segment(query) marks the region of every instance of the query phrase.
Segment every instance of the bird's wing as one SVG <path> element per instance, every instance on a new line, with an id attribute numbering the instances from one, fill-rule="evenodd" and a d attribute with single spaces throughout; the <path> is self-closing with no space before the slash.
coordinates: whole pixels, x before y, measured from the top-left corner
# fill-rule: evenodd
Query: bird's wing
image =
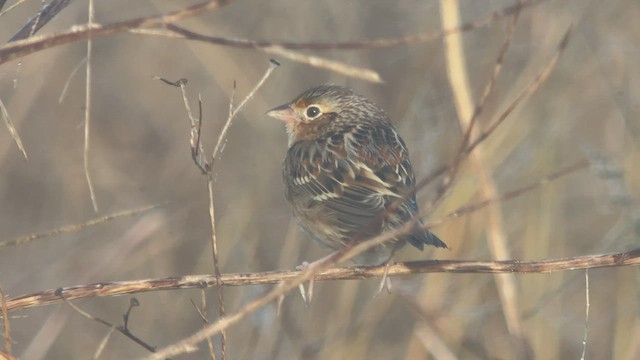
<path id="1" fill-rule="evenodd" d="M 349 131 L 332 135 L 315 142 L 303 141 L 295 144 L 290 148 L 285 160 L 284 173 L 288 197 L 303 226 L 311 232 L 322 237 L 340 237 L 344 239 L 364 239 L 379 233 L 391 221 L 401 224 L 418 212 L 414 199 L 400 205 L 399 210 L 390 215 L 385 213 L 386 207 L 395 199 L 401 198 L 414 184 L 415 180 L 404 143 L 391 126 L 358 125 Z"/>
<path id="2" fill-rule="evenodd" d="M 388 230 L 400 226 L 418 214 L 419 212 L 414 192 L 415 188 L 415 177 L 406 145 L 393 126 L 378 125 L 370 127 L 356 128 L 351 132 L 354 142 L 358 144 L 357 149 L 358 158 L 362 160 L 385 185 L 386 189 L 391 195 L 385 197 L 385 214 L 383 226 L 384 230 Z M 416 227 L 415 231 L 405 236 L 406 240 L 421 251 L 426 244 L 447 249 L 447 245 L 436 236 L 430 232 L 422 230 Z"/>

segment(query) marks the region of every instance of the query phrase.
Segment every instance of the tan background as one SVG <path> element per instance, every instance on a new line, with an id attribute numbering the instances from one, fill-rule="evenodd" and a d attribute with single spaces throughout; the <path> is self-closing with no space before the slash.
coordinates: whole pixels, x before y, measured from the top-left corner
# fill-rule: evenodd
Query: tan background
<path id="1" fill-rule="evenodd" d="M 170 79 L 187 78 L 191 101 L 201 92 L 204 102 L 203 142 L 210 152 L 226 117 L 229 95 L 235 79 L 239 98 L 247 94 L 269 64 L 266 53 L 158 37 L 122 34 L 94 40 L 91 168 L 100 212 L 94 214 L 83 172 L 84 67 L 72 78 L 65 100 L 57 103 L 65 83 L 86 52 L 86 43 L 79 42 L 42 51 L 0 66 L 0 95 L 24 142 L 30 160 L 24 161 L 3 124 L 0 128 L 0 241 L 4 241 L 128 209 L 170 201 L 159 210 L 15 247 L 0 249 L 0 285 L 10 297 L 45 289 L 102 281 L 127 280 L 212 272 L 205 179 L 192 162 L 189 147 L 189 126 L 178 90 L 151 79 L 156 74 Z M 484 144 L 487 163 L 501 193 L 524 186 L 595 151 L 607 156 L 619 172 L 608 178 L 594 170 L 582 170 L 501 205 L 509 247 L 514 259 L 541 259 L 629 250 L 638 246 L 640 222 L 636 203 L 640 186 L 640 128 L 638 99 L 640 95 L 640 3 L 633 1 L 554 1 L 523 10 L 502 74 L 480 122 L 488 125 L 547 63 L 566 29 L 573 23 L 573 38 L 548 81 Z M 271 77 L 231 128 L 222 157 L 216 164 L 215 189 L 221 268 L 224 273 L 291 269 L 304 260 L 314 260 L 328 253 L 295 228 L 281 193 L 280 164 L 287 146 L 283 125 L 263 115 L 264 111 L 287 101 L 311 85 L 330 82 L 351 86 L 386 109 L 407 141 L 418 178 L 453 160 L 461 135 L 447 78 L 442 41 L 436 41 L 372 50 L 305 52 L 377 70 L 386 82 L 373 84 L 287 61 Z M 286 298 L 280 318 L 271 305 L 228 330 L 228 359 L 420 359 L 439 349 L 429 341 L 439 340 L 460 358 L 512 359 L 514 355 L 492 275 L 433 274 L 393 280 L 396 292 L 373 299 L 377 280 L 319 283 L 314 302 L 306 307 L 296 292 Z M 437 1 L 237 1 L 226 7 L 180 24 L 203 33 L 252 39 L 302 41 L 343 41 L 397 37 L 441 29 Z M 585 299 L 583 271 L 521 276 L 516 278 L 523 329 L 537 359 L 578 358 L 582 350 Z M 587 359 L 630 359 L 640 357 L 640 327 L 637 268 L 591 270 L 591 301 Z M 25 359 L 90 358 L 108 329 L 82 317 L 63 304 L 12 312 L 13 353 Z M 141 306 L 133 311 L 130 329 L 153 346 L 163 347 L 196 331 L 203 324 L 189 300 L 199 301 L 199 290 L 140 293 Z M 482 210 L 432 229 L 452 249 L 420 252 L 406 248 L 398 259 L 490 259 L 485 233 L 486 214 Z M 477 100 L 492 71 L 507 21 L 503 19 L 464 34 L 472 90 Z M 186 2 L 158 1 L 96 1 L 97 21 L 103 23 L 156 14 L 183 6 Z M 473 169 L 466 162 L 449 196 L 430 217 L 434 219 L 480 198 Z M 76 301 L 85 310 L 119 324 L 130 296 Z M 7 40 L 39 9 L 40 1 L 30 1 L 0 19 L 0 39 Z M 86 22 L 86 1 L 76 1 L 41 31 L 46 34 Z M 122 359 L 147 355 L 146 351 L 117 333 L 108 343 L 102 359 Z M 226 309 L 232 311 L 269 290 L 269 285 L 226 289 Z M 509 5 L 511 1 L 462 1 L 462 19 L 472 20 Z M 208 289 L 210 318 L 215 319 L 215 289 Z M 425 204 L 434 188 L 427 188 L 418 195 Z M 205 358 L 205 344 L 199 352 L 183 358 Z M 427 324 L 437 335 L 425 333 Z"/>

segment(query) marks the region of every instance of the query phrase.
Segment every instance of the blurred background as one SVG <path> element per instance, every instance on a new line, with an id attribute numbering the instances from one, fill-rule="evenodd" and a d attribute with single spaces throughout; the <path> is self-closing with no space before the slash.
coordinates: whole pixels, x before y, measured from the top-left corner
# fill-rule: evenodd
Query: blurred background
<path id="1" fill-rule="evenodd" d="M 47 289 L 103 281 L 131 280 L 213 272 L 206 179 L 190 158 L 189 125 L 179 89 L 151 79 L 155 75 L 174 80 L 186 77 L 188 94 L 195 109 L 198 93 L 203 97 L 203 144 L 210 154 L 226 118 L 234 80 L 237 84 L 236 104 L 256 84 L 273 56 L 258 50 L 232 48 L 158 36 L 122 33 L 94 39 L 89 165 L 99 211 L 93 209 L 83 169 L 86 41 L 58 46 L 0 66 L 0 96 L 23 141 L 29 160 L 24 160 L 4 124 L 0 127 L 0 242 L 131 209 L 169 202 L 156 210 L 16 246 L 0 248 L 0 285 L 9 297 Z M 549 62 L 569 25 L 574 29 L 568 45 L 548 80 L 481 145 L 484 160 L 477 164 L 489 174 L 499 194 L 517 189 L 587 157 L 594 165 L 498 205 L 510 258 L 532 260 L 625 251 L 640 245 L 640 119 L 640 22 L 640 1 L 549 1 L 522 10 L 499 80 L 478 122 L 486 128 Z M 307 306 L 296 292 L 286 297 L 279 317 L 271 304 L 227 330 L 227 359 L 512 359 L 523 355 L 522 346 L 538 359 L 580 358 L 585 324 L 585 283 L 583 271 L 514 276 L 515 294 L 510 298 L 523 342 L 515 341 L 513 325 L 507 325 L 495 277 L 487 274 L 431 274 L 392 279 L 393 292 L 373 299 L 379 280 L 316 283 L 314 301 Z M 377 49 L 300 51 L 377 71 L 385 83 L 370 83 L 284 59 L 230 129 L 224 150 L 215 165 L 215 197 L 221 272 L 226 273 L 288 269 L 330 253 L 296 228 L 283 197 L 280 165 L 288 145 L 282 124 L 265 116 L 264 111 L 288 101 L 309 86 L 330 82 L 348 86 L 384 107 L 407 142 L 418 179 L 453 161 L 463 136 L 449 80 L 442 39 Z M 307 42 L 339 42 L 398 37 L 441 30 L 440 2 L 427 0 L 236 1 L 220 9 L 179 23 L 204 34 L 261 40 Z M 640 359 L 640 313 L 638 268 L 627 267 L 590 270 L 590 308 L 586 357 L 590 359 Z M 24 359 L 90 358 L 109 329 L 81 316 L 63 303 L 11 312 L 12 353 Z M 190 301 L 200 302 L 199 289 L 137 294 L 140 305 L 131 312 L 130 331 L 153 346 L 164 347 L 202 328 L 202 320 Z M 490 260 L 486 209 L 451 220 L 431 229 L 452 248 L 420 252 L 407 246 L 395 260 L 444 259 Z M 476 102 L 492 74 L 509 18 L 502 18 L 463 34 L 470 91 Z M 96 1 L 96 21 L 103 24 L 171 11 L 195 1 Z M 465 160 L 447 196 L 425 216 L 434 220 L 466 204 L 482 200 L 476 166 Z M 119 324 L 132 296 L 81 299 L 74 303 L 95 315 Z M 0 37 L 4 43 L 41 9 L 42 1 L 26 1 L 0 18 Z M 76 0 L 39 32 L 45 35 L 87 22 L 87 1 Z M 225 308 L 229 313 L 271 290 L 272 285 L 225 288 Z M 122 359 L 147 356 L 146 350 L 116 333 L 107 344 L 101 359 Z M 516 1 L 459 1 L 462 21 L 474 20 L 511 5 Z M 216 320 L 216 289 L 207 289 L 209 319 Z M 437 182 L 418 193 L 423 209 L 432 198 Z M 198 359 L 209 357 L 205 342 L 197 352 L 179 358 Z M 58 101 L 67 82 L 66 96 Z"/>

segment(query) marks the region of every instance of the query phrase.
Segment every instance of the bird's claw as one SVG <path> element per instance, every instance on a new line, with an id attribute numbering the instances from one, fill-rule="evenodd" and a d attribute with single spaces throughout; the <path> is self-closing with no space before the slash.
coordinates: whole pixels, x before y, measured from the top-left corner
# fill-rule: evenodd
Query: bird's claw
<path id="1" fill-rule="evenodd" d="M 314 280 L 312 277 L 309 281 L 309 284 L 306 292 L 303 284 L 299 284 L 299 289 L 304 302 L 310 304 L 313 298 Z M 303 272 L 313 267 L 313 263 L 305 261 L 296 267 L 296 270 Z"/>

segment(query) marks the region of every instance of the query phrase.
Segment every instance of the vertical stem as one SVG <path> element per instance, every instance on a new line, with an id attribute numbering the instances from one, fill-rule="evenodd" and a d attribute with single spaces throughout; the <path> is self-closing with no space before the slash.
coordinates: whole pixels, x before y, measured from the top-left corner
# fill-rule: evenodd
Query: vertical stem
<path id="1" fill-rule="evenodd" d="M 444 37 L 444 42 L 448 77 L 455 103 L 459 121 L 462 129 L 469 129 L 475 108 L 470 89 L 466 64 L 466 56 L 461 32 Z M 519 313 L 518 298 L 514 274 L 495 274 L 494 278 L 498 291 L 503 313 L 508 330 L 514 340 L 514 358 L 522 359 L 527 357 L 526 345 Z M 500 205 L 496 202 L 487 207 L 487 237 L 490 250 L 494 259 L 507 259 L 511 256 L 507 245 Z M 470 161 L 479 179 L 480 190 L 483 197 L 489 199 L 498 197 L 498 192 L 490 170 L 486 168 L 485 154 L 481 146 L 476 151 L 469 154 Z M 454 28 L 462 24 L 460 17 L 458 0 L 440 0 L 441 20 L 443 29 Z M 471 129 L 472 133 L 477 133 L 476 128 Z"/>
<path id="2" fill-rule="evenodd" d="M 85 175 L 90 194 L 91 201 L 95 212 L 98 212 L 98 207 L 95 195 L 94 189 L 89 170 L 89 159 L 90 137 L 91 100 L 92 68 L 92 40 L 90 37 L 87 41 L 87 53 L 86 76 L 85 99 L 85 113 L 84 136 L 83 163 Z M 88 24 L 90 27 L 93 25 L 95 17 L 94 4 L 94 0 L 89 0 L 88 20 Z"/>

